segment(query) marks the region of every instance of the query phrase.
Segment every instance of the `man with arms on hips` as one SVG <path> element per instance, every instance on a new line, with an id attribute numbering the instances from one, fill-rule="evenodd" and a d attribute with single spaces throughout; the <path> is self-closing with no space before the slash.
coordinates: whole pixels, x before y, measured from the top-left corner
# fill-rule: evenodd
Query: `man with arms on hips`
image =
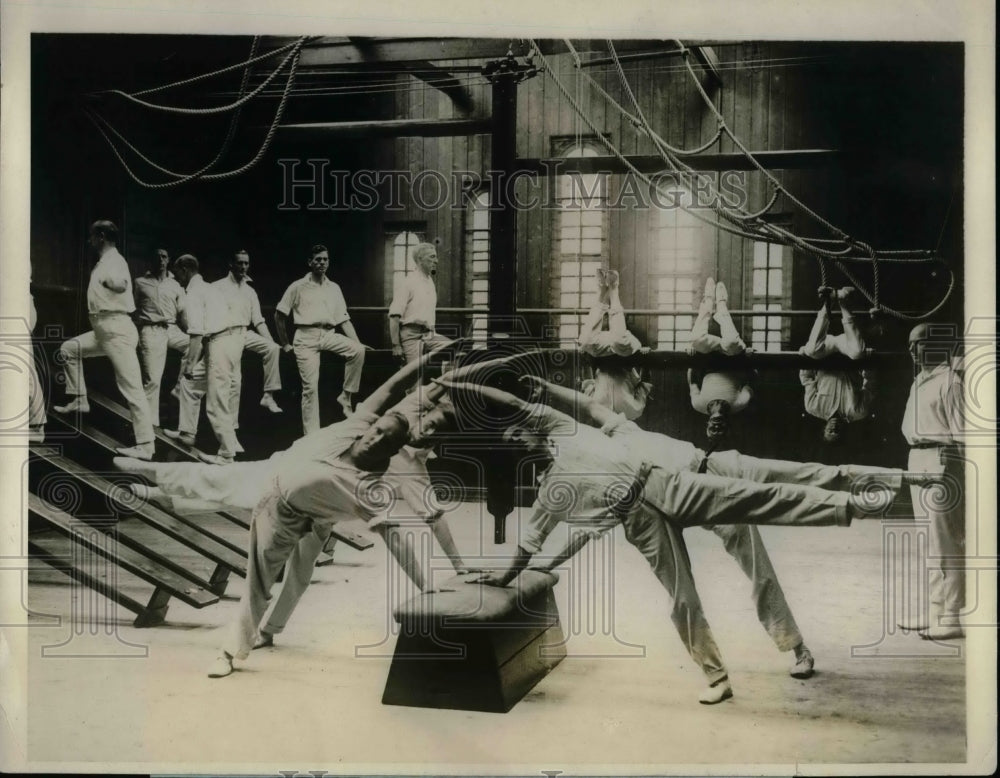
<path id="1" fill-rule="evenodd" d="M 447 338 L 435 332 L 437 295 L 434 279 L 438 262 L 436 248 L 430 243 L 422 243 L 414 248 L 413 257 L 416 268 L 407 274 L 394 290 L 394 295 L 389 310 L 389 330 L 393 356 L 408 363 L 418 360 L 422 343 L 431 346 L 446 342 Z"/>
<path id="2" fill-rule="evenodd" d="M 206 283 L 200 274 L 198 261 L 194 256 L 185 254 L 176 260 L 175 273 L 177 280 L 186 290 L 186 304 L 183 315 L 189 338 L 189 346 L 184 362 L 185 370 L 180 382 L 179 423 L 177 431 L 163 430 L 166 436 L 192 447 L 195 442 L 202 397 L 207 395 L 206 410 L 210 424 L 219 443 L 218 454 L 214 456 L 198 452 L 199 459 L 218 464 L 230 463 L 240 450 L 233 427 L 233 414 L 230 408 L 233 371 L 238 372 L 245 334 L 243 326 L 230 325 L 226 313 L 213 285 Z"/>
<path id="3" fill-rule="evenodd" d="M 276 334 L 283 350 L 294 351 L 302 382 L 302 397 L 301 402 L 303 430 L 306 435 L 319 429 L 320 423 L 318 396 L 321 356 L 321 351 L 330 351 L 345 359 L 343 390 L 337 399 L 347 418 L 353 414 L 353 397 L 359 389 L 365 354 L 365 346 L 360 342 L 349 316 L 340 286 L 326 277 L 330 254 L 325 246 L 318 244 L 312 247 L 308 264 L 310 271 L 306 276 L 294 282 L 288 287 L 277 306 L 275 314 Z M 292 344 L 288 339 L 288 317 L 292 315 L 296 329 Z M 338 326 L 344 334 L 336 332 Z"/>
<path id="4" fill-rule="evenodd" d="M 168 273 L 169 255 L 166 249 L 158 248 L 149 258 L 149 268 L 145 274 L 135 279 L 134 292 L 136 307 L 136 320 L 139 332 L 139 355 L 146 379 L 144 386 L 154 427 L 159 427 L 160 388 L 168 347 L 183 354 L 187 351 L 189 338 L 177 325 L 177 316 L 184 303 L 184 290 L 174 277 Z"/>
<path id="5" fill-rule="evenodd" d="M 273 393 L 281 389 L 279 356 L 281 349 L 271 336 L 263 317 L 257 292 L 248 284 L 251 280 L 248 274 L 250 258 L 246 250 L 239 249 L 230 262 L 228 275 L 213 283 L 228 310 L 231 325 L 242 325 L 245 329 L 244 348 L 256 353 L 262 357 L 264 376 L 264 390 L 260 405 L 273 413 L 281 413 L 281 409 L 274 400 Z M 239 409 L 242 384 L 242 370 L 234 371 L 233 395 L 231 401 L 234 430 L 239 428 Z"/>
<path id="6" fill-rule="evenodd" d="M 139 362 L 136 352 L 138 333 L 130 315 L 135 309 L 130 272 L 127 262 L 117 249 L 118 228 L 109 220 L 100 220 L 91 224 L 87 245 L 100 257 L 91 273 L 87 291 L 87 305 L 92 330 L 64 342 L 59 348 L 64 365 L 66 393 L 72 398 L 66 405 L 53 407 L 58 413 L 89 412 L 82 363 L 83 358 L 106 356 L 112 361 L 118 387 L 130 408 L 136 446 L 117 449 L 121 455 L 150 461 L 154 453 L 154 434 L 149 405 L 143 387 Z"/>
<path id="7" fill-rule="evenodd" d="M 928 563 L 930 582 L 930 611 L 913 614 L 899 624 L 905 630 L 917 630 L 924 639 L 943 640 L 965 637 L 960 618 L 965 598 L 965 523 L 964 500 L 950 498 L 949 492 L 960 494 L 965 485 L 962 477 L 963 409 L 963 378 L 951 363 L 956 337 L 946 325 L 918 324 L 909 334 L 909 349 L 917 372 L 906 404 L 902 425 L 902 433 L 910 447 L 908 469 L 915 473 L 929 473 L 943 476 L 947 488 L 933 485 L 911 485 L 911 497 L 916 518 L 926 515 L 929 521 Z"/>

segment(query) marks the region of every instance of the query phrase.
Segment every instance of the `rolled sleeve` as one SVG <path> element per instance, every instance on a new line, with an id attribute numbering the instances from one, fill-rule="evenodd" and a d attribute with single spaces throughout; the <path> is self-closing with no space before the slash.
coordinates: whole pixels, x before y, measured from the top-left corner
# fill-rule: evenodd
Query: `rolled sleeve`
<path id="1" fill-rule="evenodd" d="M 541 506 L 536 503 L 533 507 L 531 516 L 526 520 L 518 521 L 518 545 L 533 555 L 540 553 L 545 541 L 557 525 L 559 520 Z"/>
<path id="2" fill-rule="evenodd" d="M 388 315 L 390 318 L 394 316 L 402 317 L 409 302 L 411 295 L 411 291 L 410 284 L 404 280 L 396 285 L 391 303 L 389 308 Z"/>
<path id="3" fill-rule="evenodd" d="M 259 298 L 256 292 L 251 289 L 250 292 L 251 318 L 251 326 L 256 329 L 265 324 L 265 321 L 262 314 Z"/>
<path id="4" fill-rule="evenodd" d="M 292 311 L 298 298 L 298 281 L 288 286 L 276 307 L 276 311 L 288 316 Z"/>

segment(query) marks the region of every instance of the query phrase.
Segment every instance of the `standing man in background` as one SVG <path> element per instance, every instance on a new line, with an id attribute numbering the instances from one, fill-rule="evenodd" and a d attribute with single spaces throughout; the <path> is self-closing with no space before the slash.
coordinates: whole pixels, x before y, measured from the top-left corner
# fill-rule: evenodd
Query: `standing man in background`
<path id="1" fill-rule="evenodd" d="M 409 363 L 418 360 L 422 343 L 432 346 L 448 342 L 447 338 L 435 332 L 437 295 L 434 280 L 438 259 L 435 247 L 428 243 L 421 243 L 414 248 L 413 257 L 416 268 L 407 274 L 394 290 L 394 295 L 388 312 L 390 338 L 393 356 L 397 359 Z"/>
<path id="2" fill-rule="evenodd" d="M 120 455 L 150 461 L 154 453 L 154 434 L 149 405 L 142 383 L 141 371 L 137 355 L 138 333 L 130 315 L 135 309 L 130 271 L 127 262 L 117 249 L 118 229 L 110 220 L 98 220 L 91 225 L 87 243 L 99 258 L 91 273 L 87 291 L 87 307 L 92 330 L 64 342 L 59 349 L 64 366 L 66 393 L 72 398 L 65 406 L 55 406 L 54 410 L 60 413 L 86 413 L 90 411 L 82 365 L 82 359 L 105 355 L 111 360 L 119 390 L 130 408 L 136 446 L 116 449 Z"/>
<path id="3" fill-rule="evenodd" d="M 144 387 L 150 409 L 153 427 L 160 427 L 160 389 L 168 348 L 184 354 L 188 349 L 189 338 L 177 325 L 177 316 L 184 304 L 184 290 L 174 277 L 168 273 L 169 255 L 165 249 L 159 248 L 150 257 L 149 268 L 145 275 L 135 278 L 134 289 L 139 337 L 139 356 L 146 380 Z M 187 369 L 182 365 L 182 373 Z"/>
<path id="4" fill-rule="evenodd" d="M 273 392 L 281 389 L 279 364 L 280 348 L 272 338 L 263 317 L 257 292 L 249 285 L 248 272 L 250 259 L 246 250 L 240 249 L 234 255 L 230 263 L 230 270 L 226 277 L 212 283 L 225 309 L 226 327 L 243 326 L 245 334 L 244 347 L 261 355 L 263 361 L 264 379 L 264 392 L 259 405 L 274 413 L 283 412 L 273 399 Z M 230 403 L 234 430 L 239 428 L 239 413 L 242 382 L 241 360 L 237 360 L 234 372 Z"/>
<path id="5" fill-rule="evenodd" d="M 283 351 L 294 351 L 302 382 L 301 406 L 303 430 L 305 436 L 320 429 L 318 395 L 321 355 L 321 351 L 330 351 L 345 359 L 343 389 L 337 399 L 346 417 L 353 415 L 353 396 L 359 389 L 365 354 L 365 346 L 360 342 L 349 316 L 340 286 L 326 277 L 330 256 L 325 246 L 318 244 L 312 247 L 308 264 L 310 271 L 306 276 L 292 283 L 286 290 L 277 306 L 275 314 L 276 332 Z M 293 316 L 296 328 L 293 344 L 288 343 L 288 315 Z M 338 326 L 342 329 L 343 335 L 335 331 Z"/>
<path id="6" fill-rule="evenodd" d="M 910 447 L 908 470 L 919 473 L 943 474 L 957 480 L 957 491 L 965 488 L 962 475 L 963 409 L 963 376 L 951 365 L 956 336 L 941 332 L 942 325 L 918 324 L 909 334 L 909 349 L 917 372 L 907 401 L 902 424 L 902 433 Z M 905 630 L 917 630 L 924 639 L 943 640 L 965 637 L 960 619 L 965 597 L 965 521 L 964 500 L 949 500 L 949 490 L 936 485 L 911 485 L 911 497 L 916 517 L 926 514 L 929 521 L 928 563 L 930 611 L 915 613 L 899 624 Z"/>
<path id="7" fill-rule="evenodd" d="M 245 335 L 245 326 L 234 326 L 229 324 L 226 312 L 213 285 L 206 283 L 200 274 L 198 261 L 194 256 L 186 254 L 178 258 L 175 267 L 176 278 L 186 291 L 186 304 L 183 314 L 189 338 L 189 343 L 180 384 L 179 423 L 177 431 L 163 430 L 166 436 L 189 446 L 195 443 L 202 397 L 207 395 L 206 408 L 208 418 L 219 444 L 217 456 L 196 452 L 201 460 L 216 464 L 231 463 L 240 449 L 233 428 L 233 414 L 230 407 L 233 373 L 238 371 Z"/>

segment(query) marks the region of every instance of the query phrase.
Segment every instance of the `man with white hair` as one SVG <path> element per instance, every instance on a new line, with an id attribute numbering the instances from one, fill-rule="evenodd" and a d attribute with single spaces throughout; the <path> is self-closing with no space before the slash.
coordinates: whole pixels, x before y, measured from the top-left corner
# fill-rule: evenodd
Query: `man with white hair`
<path id="1" fill-rule="evenodd" d="M 419 358 L 421 348 L 448 342 L 447 338 L 435 332 L 437 295 L 434 279 L 438 262 L 437 250 L 432 243 L 421 243 L 413 250 L 413 259 L 416 267 L 404 277 L 394 290 L 394 295 L 388 311 L 390 339 L 393 357 L 408 364 Z"/>

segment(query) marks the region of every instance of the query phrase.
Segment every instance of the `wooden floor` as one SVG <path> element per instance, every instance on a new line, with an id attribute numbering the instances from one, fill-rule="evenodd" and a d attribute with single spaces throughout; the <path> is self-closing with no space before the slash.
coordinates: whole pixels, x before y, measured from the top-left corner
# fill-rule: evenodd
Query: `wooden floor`
<path id="1" fill-rule="evenodd" d="M 695 701 L 703 683 L 668 619 L 669 599 L 619 529 L 605 548 L 562 571 L 556 590 L 570 656 L 507 715 L 382 706 L 380 700 L 395 639 L 389 608 L 406 591 L 381 542 L 366 552 L 340 547 L 334 565 L 316 569 L 313 585 L 275 648 L 257 651 L 229 678 L 212 680 L 204 675 L 237 602 L 230 598 L 200 611 L 172 602 L 165 627 L 138 631 L 125 610 L 113 614 L 108 626 L 94 629 L 108 602 L 72 587 L 62 575 L 33 563 L 27 602 L 34 612 L 30 631 L 28 757 L 34 765 L 92 768 L 95 762 L 140 763 L 140 773 L 161 766 L 217 772 L 226 764 L 243 771 L 468 772 L 667 772 L 681 765 L 762 765 L 765 772 L 787 772 L 795 765 L 826 763 L 963 762 L 966 748 L 965 641 L 935 645 L 884 627 L 883 530 L 876 521 L 845 528 L 811 529 L 765 528 L 764 535 L 803 634 L 817 659 L 817 675 L 806 682 L 789 678 L 790 654 L 779 654 L 756 620 L 747 582 L 712 533 L 689 529 L 687 536 L 699 589 L 732 678 L 736 697 L 716 707 L 703 707 Z M 494 565 L 514 549 L 492 545 L 492 520 L 479 505 L 462 504 L 449 520 L 463 553 Z M 447 559 L 428 560 L 439 578 L 448 576 Z M 216 520 L 216 531 L 239 537 L 239 527 Z"/>

